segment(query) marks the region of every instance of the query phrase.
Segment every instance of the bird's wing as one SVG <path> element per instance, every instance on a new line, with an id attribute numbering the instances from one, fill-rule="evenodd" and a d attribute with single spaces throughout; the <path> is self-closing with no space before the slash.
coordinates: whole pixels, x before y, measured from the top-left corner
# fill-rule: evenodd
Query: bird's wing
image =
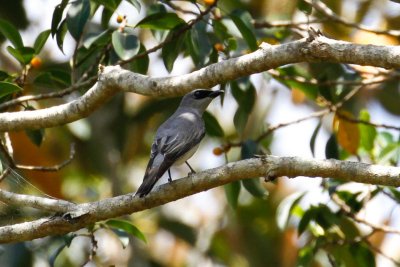
<path id="1" fill-rule="evenodd" d="M 204 127 L 199 128 L 192 124 L 178 123 L 178 127 L 162 128 L 162 131 L 159 130 L 152 145 L 150 158 L 143 181 L 136 194 L 139 194 L 140 197 L 147 195 L 154 186 L 157 181 L 171 166 L 175 161 L 184 155 L 201 141 L 205 134 Z"/>

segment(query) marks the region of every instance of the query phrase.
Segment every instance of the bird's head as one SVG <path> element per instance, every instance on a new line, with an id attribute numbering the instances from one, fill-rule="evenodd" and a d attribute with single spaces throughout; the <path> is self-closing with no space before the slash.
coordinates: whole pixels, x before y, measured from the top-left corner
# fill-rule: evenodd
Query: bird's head
<path id="1" fill-rule="evenodd" d="M 181 102 L 180 107 L 195 109 L 201 113 L 203 113 L 208 106 L 214 98 L 224 93 L 224 91 L 222 90 L 213 91 L 209 90 L 202 89 L 198 89 L 190 92 L 183 97 Z"/>

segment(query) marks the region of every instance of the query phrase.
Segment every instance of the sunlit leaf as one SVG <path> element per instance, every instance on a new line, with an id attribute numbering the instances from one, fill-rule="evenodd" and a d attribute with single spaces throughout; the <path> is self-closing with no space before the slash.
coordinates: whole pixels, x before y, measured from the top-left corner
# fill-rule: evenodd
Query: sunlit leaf
<path id="1" fill-rule="evenodd" d="M 90 14 L 90 1 L 88 0 L 77 0 L 72 2 L 70 7 L 69 7 L 66 19 L 67 23 L 67 27 L 69 32 L 73 36 L 76 41 L 80 40 L 82 33 L 87 21 L 88 21 Z"/>
<path id="2" fill-rule="evenodd" d="M 4 81 L 0 82 L 0 98 L 4 97 L 5 96 L 9 95 L 16 92 L 22 91 L 22 88 L 17 85 L 13 83 L 7 82 L 2 82 Z"/>
<path id="3" fill-rule="evenodd" d="M 376 131 L 375 127 L 361 123 L 360 122 L 359 126 L 361 138 L 360 140 L 360 144 L 365 150 L 370 151 L 374 148 L 374 142 L 377 135 L 377 131 Z M 369 122 L 370 120 L 370 116 L 368 111 L 364 109 L 360 111 L 359 118 L 360 120 Z"/>
<path id="4" fill-rule="evenodd" d="M 147 243 L 145 236 L 138 228 L 128 221 L 123 220 L 111 219 L 107 221 L 106 220 L 106 225 L 107 225 L 113 228 L 118 229 L 132 235 L 146 243 Z"/>
<path id="5" fill-rule="evenodd" d="M 350 153 L 356 155 L 360 142 L 360 131 L 357 123 L 352 122 L 347 119 L 354 119 L 351 113 L 344 111 L 338 111 L 340 115 L 336 113 L 334 120 L 334 128 L 337 132 L 337 140 L 341 147 Z"/>
<path id="6" fill-rule="evenodd" d="M 33 47 L 37 55 L 38 54 L 39 54 L 47 40 L 50 34 L 51 30 L 46 30 L 42 32 L 41 32 L 36 39 Z"/>
<path id="7" fill-rule="evenodd" d="M 35 50 L 33 48 L 29 47 L 24 47 L 14 48 L 10 46 L 8 46 L 7 49 L 8 52 L 16 59 L 22 64 L 20 65 L 26 65 L 30 63 L 35 54 Z"/>
<path id="8" fill-rule="evenodd" d="M 136 27 L 147 28 L 151 29 L 164 30 L 169 30 L 173 29 L 179 25 L 184 24 L 186 24 L 184 20 L 178 17 L 179 16 L 175 13 L 167 13 L 161 12 L 163 13 L 158 13 L 152 14 L 146 17 L 137 23 Z"/>
<path id="9" fill-rule="evenodd" d="M 308 15 L 310 15 L 312 12 L 312 5 L 308 3 L 303 0 L 299 0 L 297 5 L 299 10 Z"/>
<path id="10" fill-rule="evenodd" d="M 8 21 L 1 19 L 0 20 L 0 34 L 1 34 L 13 44 L 16 49 L 24 47 L 23 42 L 18 30 L 10 23 Z"/>
<path id="11" fill-rule="evenodd" d="M 117 30 L 113 32 L 112 37 L 112 42 L 114 50 L 119 57 L 123 60 L 127 60 L 131 58 L 136 55 L 140 48 L 140 42 L 137 36 L 132 32 L 121 32 Z"/>

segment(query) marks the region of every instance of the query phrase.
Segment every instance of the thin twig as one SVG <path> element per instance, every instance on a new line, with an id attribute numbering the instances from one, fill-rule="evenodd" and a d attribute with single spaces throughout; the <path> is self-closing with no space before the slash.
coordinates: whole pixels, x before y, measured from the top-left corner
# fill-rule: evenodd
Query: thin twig
<path id="1" fill-rule="evenodd" d="M 321 13 L 332 21 L 338 23 L 339 23 L 347 27 L 355 28 L 361 30 L 377 34 L 383 34 L 398 37 L 400 36 L 400 31 L 396 30 L 383 30 L 375 29 L 371 27 L 357 23 L 351 22 L 339 16 L 332 11 L 327 5 L 320 1 L 316 0 L 304 0 L 308 3 L 314 7 L 317 11 Z"/>
<path id="2" fill-rule="evenodd" d="M 0 104 L 0 110 L 3 110 L 12 106 L 23 103 L 29 101 L 36 100 L 40 100 L 54 98 L 59 98 L 71 93 L 82 87 L 87 86 L 92 84 L 97 80 L 97 76 L 95 76 L 81 83 L 77 83 L 63 90 L 55 92 L 39 94 L 37 95 L 32 95 L 22 96 L 12 100 Z"/>
<path id="3" fill-rule="evenodd" d="M 23 170 L 38 171 L 42 171 L 53 172 L 58 171 L 67 165 L 74 159 L 75 153 L 75 145 L 73 144 L 71 144 L 70 149 L 70 154 L 68 159 L 61 163 L 57 165 L 51 166 L 31 166 L 27 165 L 15 164 L 15 168 L 18 169 Z"/>
<path id="4" fill-rule="evenodd" d="M 323 18 L 321 19 L 312 19 L 314 20 L 296 22 L 290 21 L 275 21 L 271 22 L 263 21 L 254 21 L 252 22 L 255 28 L 264 28 L 283 27 L 293 27 L 306 26 L 312 24 L 318 24 L 329 20 L 327 18 Z"/>
<path id="5" fill-rule="evenodd" d="M 383 128 L 395 130 L 400 131 L 400 127 L 386 124 L 376 123 L 360 119 L 352 118 L 351 118 L 344 114 L 339 111 L 335 113 L 337 114 L 336 115 L 342 119 L 343 119 L 350 122 L 355 123 L 363 124 L 371 126 L 378 128 Z"/>

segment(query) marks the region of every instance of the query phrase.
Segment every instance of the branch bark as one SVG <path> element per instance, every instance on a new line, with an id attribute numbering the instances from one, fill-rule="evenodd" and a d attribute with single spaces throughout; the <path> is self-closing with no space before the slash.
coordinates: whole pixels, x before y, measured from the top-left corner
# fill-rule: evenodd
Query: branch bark
<path id="1" fill-rule="evenodd" d="M 303 62 L 326 62 L 349 63 L 361 65 L 367 65 L 385 68 L 400 68 L 400 47 L 392 46 L 363 45 L 329 39 L 323 36 L 310 35 L 310 37 L 280 45 L 274 45 L 262 44 L 258 50 L 252 53 L 213 64 L 188 74 L 173 77 L 155 78 L 130 72 L 117 66 L 102 67 L 99 75 L 98 82 L 81 97 L 71 102 L 58 106 L 32 111 L 9 112 L 0 114 L 0 131 L 13 131 L 25 129 L 33 129 L 53 127 L 65 124 L 85 117 L 104 104 L 117 93 L 121 91 L 131 92 L 146 95 L 161 97 L 181 95 L 196 88 L 208 88 L 228 81 L 288 64 Z"/>
<path id="2" fill-rule="evenodd" d="M 37 197 L 23 199 L 25 205 L 30 205 L 30 200 L 37 207 L 44 207 L 48 210 L 59 211 L 64 215 L 56 215 L 52 217 L 42 218 L 35 221 L 0 227 L 0 243 L 19 242 L 47 236 L 64 234 L 78 230 L 96 222 L 152 208 L 173 201 L 238 180 L 256 177 L 264 177 L 270 179 L 282 176 L 286 176 L 291 178 L 299 176 L 331 178 L 336 178 L 341 180 L 388 186 L 400 186 L 400 168 L 366 164 L 365 163 L 331 160 L 304 159 L 296 157 L 286 157 L 267 156 L 234 162 L 223 166 L 197 173 L 161 186 L 144 198 L 136 198 L 133 193 L 90 203 L 74 204 L 67 202 L 60 202 Z M 0 193 L 0 200 L 7 203 L 16 203 L 7 198 L 3 197 Z M 18 195 L 13 197 L 18 199 Z M 43 202 L 41 206 L 39 202 Z"/>

